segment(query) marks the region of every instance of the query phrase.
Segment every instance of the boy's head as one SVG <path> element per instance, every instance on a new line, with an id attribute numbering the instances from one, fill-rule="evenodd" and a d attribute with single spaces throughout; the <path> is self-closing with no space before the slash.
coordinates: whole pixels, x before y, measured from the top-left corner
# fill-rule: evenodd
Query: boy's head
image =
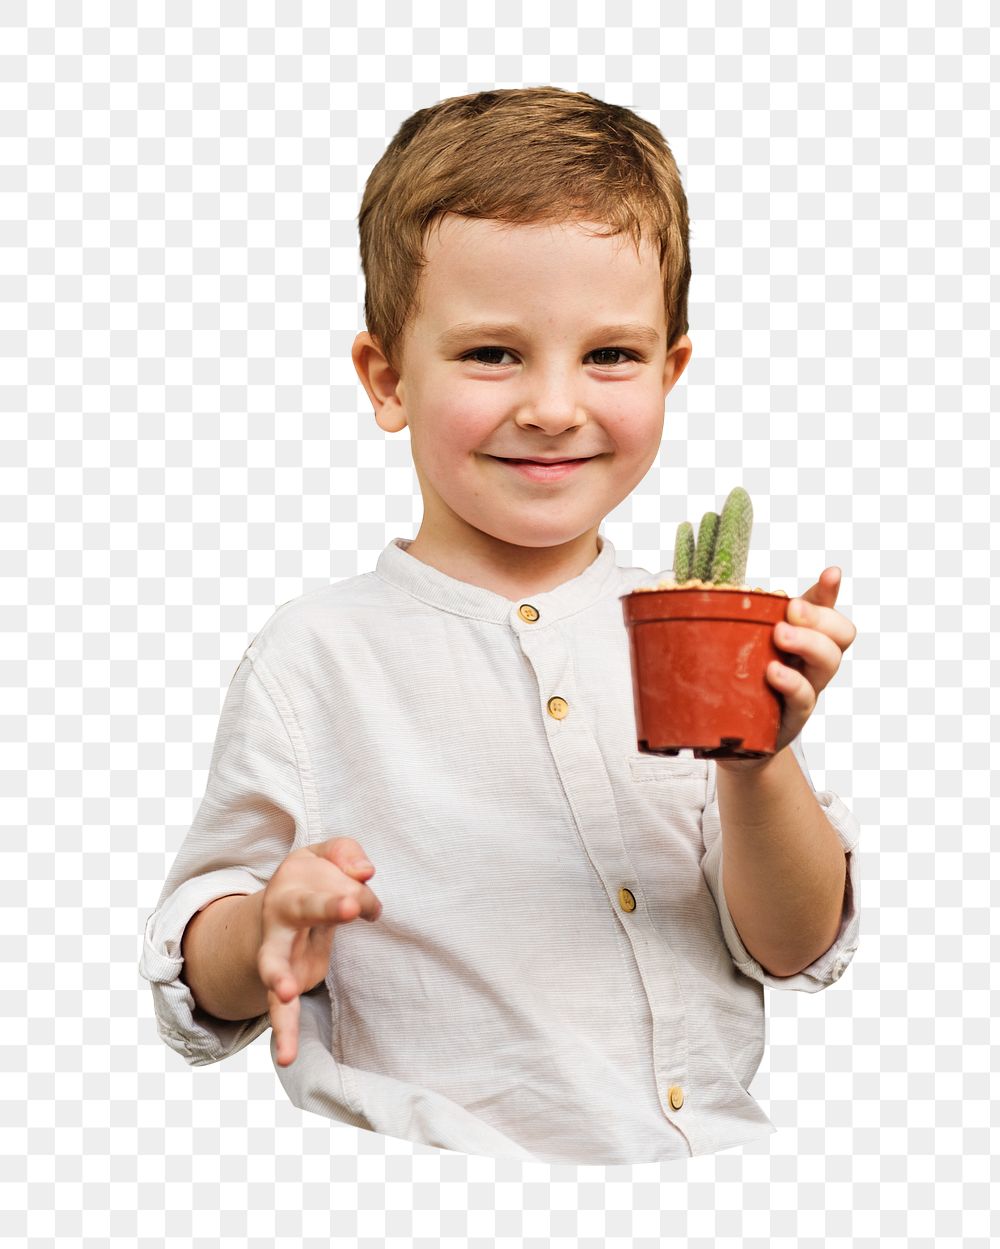
<path id="1" fill-rule="evenodd" d="M 686 308 L 690 271 L 686 199 L 672 155 L 659 130 L 627 109 L 553 87 L 484 92 L 443 101 L 414 114 L 402 126 L 368 179 L 359 215 L 367 331 L 358 335 L 351 355 L 384 430 L 410 428 L 413 456 L 424 499 L 424 520 L 411 552 L 460 576 L 480 561 L 511 550 L 583 552 L 592 560 L 599 521 L 633 489 L 654 460 L 662 433 L 663 401 L 691 355 Z M 509 461 L 532 458 L 588 461 L 563 474 L 519 469 Z M 489 333 L 457 329 L 468 322 L 491 323 Z M 470 559 L 442 560 L 439 552 L 448 547 Z"/>
<path id="2" fill-rule="evenodd" d="M 547 86 L 484 92 L 448 99 L 416 112 L 403 123 L 368 178 L 358 218 L 361 260 L 366 284 L 364 311 L 367 329 L 398 373 L 401 362 L 400 349 L 406 326 L 416 306 L 427 230 L 443 214 L 524 224 L 576 219 L 602 223 L 610 232 L 649 239 L 661 263 L 668 347 L 688 331 L 687 298 L 691 274 L 687 202 L 675 161 L 660 130 L 628 109 L 582 94 Z"/>

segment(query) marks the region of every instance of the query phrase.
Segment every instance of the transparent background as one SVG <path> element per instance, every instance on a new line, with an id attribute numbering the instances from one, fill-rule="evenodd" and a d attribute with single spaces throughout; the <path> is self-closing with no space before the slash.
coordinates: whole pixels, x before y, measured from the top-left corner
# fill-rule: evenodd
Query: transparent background
<path id="1" fill-rule="evenodd" d="M 4 1235 L 39 1245 L 400 1245 L 987 1246 L 995 1205 L 991 1154 L 992 800 L 995 787 L 995 557 L 992 317 L 997 56 L 988 3 L 416 3 L 5 3 L 0 11 L 0 506 L 2 520 L 2 862 L 5 1037 L 2 1049 Z M 263 1038 L 221 1066 L 191 1069 L 157 1037 L 148 987 L 137 972 L 143 926 L 202 795 L 222 698 L 247 643 L 279 603 L 372 567 L 389 540 L 416 535 L 421 508 L 406 437 L 378 430 L 348 355 L 363 318 L 355 220 L 366 176 L 403 120 L 417 108 L 469 90 L 550 83 L 625 104 L 661 127 L 677 158 L 692 209 L 691 367 L 670 396 L 660 461 L 603 527 L 624 560 L 655 570 L 669 564 L 674 531 L 744 483 L 756 503 L 751 580 L 800 593 L 832 562 L 844 569 L 840 606 L 860 633 L 802 737 L 814 782 L 841 794 L 862 824 L 862 944 L 843 980 L 820 995 L 767 993 L 769 1047 L 752 1090 L 780 1131 L 760 1144 L 679 1163 L 582 1169 L 469 1157 L 335 1125 L 287 1103 Z"/>

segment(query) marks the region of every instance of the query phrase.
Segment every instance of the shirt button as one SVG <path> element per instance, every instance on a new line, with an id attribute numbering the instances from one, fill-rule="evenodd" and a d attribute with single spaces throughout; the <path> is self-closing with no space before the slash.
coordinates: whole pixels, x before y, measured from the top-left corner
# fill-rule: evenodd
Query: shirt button
<path id="1" fill-rule="evenodd" d="M 671 1086 L 668 1092 L 668 1098 L 671 1108 L 676 1111 L 682 1107 L 684 1102 L 684 1095 L 681 1086 Z"/>
<path id="2" fill-rule="evenodd" d="M 518 609 L 519 616 L 524 620 L 528 622 L 536 622 L 539 618 L 540 614 L 535 607 L 529 604 L 522 604 Z"/>
<path id="3" fill-rule="evenodd" d="M 554 719 L 561 720 L 567 716 L 569 708 L 567 701 L 560 697 L 556 696 L 549 699 L 547 705 L 548 712 Z"/>
<path id="4" fill-rule="evenodd" d="M 636 901 L 634 896 L 631 891 L 624 887 L 619 890 L 619 900 L 622 910 L 626 912 L 631 912 L 635 910 L 636 906 Z"/>

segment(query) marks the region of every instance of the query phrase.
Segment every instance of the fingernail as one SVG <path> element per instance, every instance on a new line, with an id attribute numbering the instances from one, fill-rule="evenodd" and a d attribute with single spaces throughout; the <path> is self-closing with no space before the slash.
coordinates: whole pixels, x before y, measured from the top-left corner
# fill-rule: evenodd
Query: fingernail
<path id="1" fill-rule="evenodd" d="M 364 859 L 353 862 L 352 867 L 353 870 L 362 871 L 373 868 L 373 864 L 367 860 Z"/>

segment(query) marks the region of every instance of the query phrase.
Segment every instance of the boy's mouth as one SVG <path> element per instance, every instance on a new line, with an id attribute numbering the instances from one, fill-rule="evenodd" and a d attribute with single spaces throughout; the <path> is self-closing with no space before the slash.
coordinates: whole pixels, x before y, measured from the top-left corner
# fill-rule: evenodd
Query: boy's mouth
<path id="1" fill-rule="evenodd" d="M 517 464 L 533 464 L 549 466 L 553 465 L 581 463 L 593 457 L 579 457 L 549 458 L 545 457 L 533 458 L 494 457 L 493 458 L 506 463 Z"/>
<path id="2" fill-rule="evenodd" d="M 566 459 L 519 459 L 499 457 L 490 457 L 516 470 L 521 476 L 534 481 L 558 481 L 573 473 L 593 457 Z"/>

